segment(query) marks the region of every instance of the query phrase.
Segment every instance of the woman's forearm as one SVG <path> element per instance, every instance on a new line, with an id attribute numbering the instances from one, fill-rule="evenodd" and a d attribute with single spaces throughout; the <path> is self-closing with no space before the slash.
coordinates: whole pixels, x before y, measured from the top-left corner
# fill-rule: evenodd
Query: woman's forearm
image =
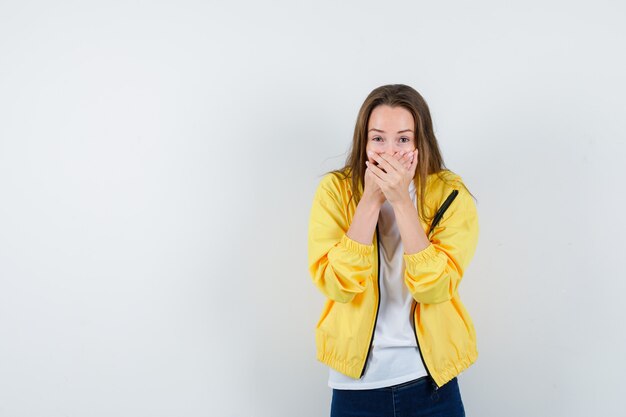
<path id="1" fill-rule="evenodd" d="M 381 206 L 379 203 L 371 200 L 362 198 L 358 204 L 350 226 L 346 233 L 349 238 L 357 242 L 368 245 L 373 244 L 373 235 L 378 219 Z"/>
<path id="2" fill-rule="evenodd" d="M 413 254 L 421 251 L 429 246 L 430 242 L 419 220 L 417 210 L 411 199 L 394 204 L 393 207 L 397 223 L 401 236 L 405 254 Z"/>

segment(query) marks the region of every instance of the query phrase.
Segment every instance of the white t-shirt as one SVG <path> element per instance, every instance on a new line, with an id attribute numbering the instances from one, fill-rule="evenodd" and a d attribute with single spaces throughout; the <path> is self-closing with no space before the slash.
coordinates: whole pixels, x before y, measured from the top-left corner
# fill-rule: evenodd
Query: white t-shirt
<path id="1" fill-rule="evenodd" d="M 361 379 L 353 379 L 329 367 L 328 387 L 338 389 L 374 389 L 403 383 L 427 375 L 417 345 L 411 316 L 413 299 L 404 282 L 404 272 L 403 247 L 393 208 L 389 202 L 385 201 L 381 208 L 378 221 L 380 260 L 380 304 L 374 336 L 364 375 Z M 412 181 L 408 190 L 415 205 L 415 184 Z"/>

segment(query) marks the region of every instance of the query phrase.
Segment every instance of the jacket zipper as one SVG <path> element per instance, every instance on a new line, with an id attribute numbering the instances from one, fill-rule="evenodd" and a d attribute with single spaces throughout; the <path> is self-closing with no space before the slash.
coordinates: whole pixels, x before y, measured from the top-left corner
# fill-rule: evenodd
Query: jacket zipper
<path id="1" fill-rule="evenodd" d="M 432 223 L 427 234 L 429 238 L 434 228 L 439 222 L 448 208 L 456 197 L 459 192 L 458 190 L 454 189 L 440 207 L 435 215 Z M 435 387 L 435 390 L 438 390 L 439 388 L 427 366 L 423 356 L 417 334 L 417 330 L 415 320 L 415 312 L 417 304 L 416 300 L 414 298 L 411 318 L 413 321 L 413 327 L 415 338 L 417 345 L 423 365 L 427 373 L 431 379 Z"/>
<path id="2" fill-rule="evenodd" d="M 413 322 L 413 327 L 415 338 L 420 356 L 421 359 L 424 367 L 428 375 L 432 381 L 435 387 L 435 390 L 438 390 L 439 388 L 427 366 L 423 356 L 418 338 L 415 320 L 415 312 L 417 304 L 417 303 L 414 299 L 413 301 L 413 305 L 411 317 Z"/>
<path id="3" fill-rule="evenodd" d="M 380 304 L 380 259 L 379 238 L 378 223 L 376 226 L 376 235 L 377 257 L 377 290 L 378 290 L 376 314 L 373 328 L 371 334 L 370 341 L 368 349 L 363 366 L 361 374 L 359 378 L 362 378 L 365 372 L 366 366 L 370 353 L 377 322 L 378 315 Z"/>
<path id="4" fill-rule="evenodd" d="M 377 322 L 380 304 L 380 249 L 378 223 L 376 226 L 377 264 L 377 288 L 378 296 L 375 320 L 371 335 L 368 349 L 360 376 L 359 378 L 362 378 L 364 374 L 371 349 Z M 412 316 L 415 337 L 419 353 L 424 367 L 428 375 L 431 379 L 435 387 L 435 391 L 439 389 L 439 387 L 433 378 L 424 360 L 420 346 L 415 325 L 415 311 L 417 303 L 414 299 L 413 301 Z M 434 227 L 439 221 L 447 209 L 458 193 L 458 190 L 453 190 L 436 214 L 428 234 L 432 231 Z"/>
<path id="5" fill-rule="evenodd" d="M 371 348 L 376 327 L 380 303 L 380 259 L 379 238 L 378 225 L 376 226 L 377 246 L 377 263 L 378 267 L 377 272 L 377 280 L 378 298 L 374 325 L 370 339 L 370 342 L 360 377 L 361 379 L 364 375 Z M 415 311 L 417 303 L 414 299 L 411 317 L 413 322 L 414 335 L 423 365 L 428 375 L 434 384 L 435 390 L 439 390 L 439 387 L 433 378 L 424 359 L 417 334 L 415 319 Z"/>

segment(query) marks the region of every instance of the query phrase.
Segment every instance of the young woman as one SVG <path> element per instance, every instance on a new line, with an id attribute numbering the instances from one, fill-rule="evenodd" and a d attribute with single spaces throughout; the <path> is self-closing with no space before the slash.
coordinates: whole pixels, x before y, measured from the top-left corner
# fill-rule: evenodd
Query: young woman
<path id="1" fill-rule="evenodd" d="M 326 173 L 319 183 L 311 209 L 308 240 L 309 269 L 314 283 L 327 299 L 316 327 L 317 359 L 329 367 L 328 385 L 332 388 L 331 417 L 356 416 L 464 416 L 464 409 L 456 376 L 476 361 L 477 352 L 474 326 L 459 297 L 458 286 L 476 249 L 479 229 L 477 212 L 473 197 L 459 176 L 445 167 L 433 129 L 428 106 L 420 94 L 407 85 L 387 85 L 372 90 L 359 111 L 350 152 L 344 168 Z"/>

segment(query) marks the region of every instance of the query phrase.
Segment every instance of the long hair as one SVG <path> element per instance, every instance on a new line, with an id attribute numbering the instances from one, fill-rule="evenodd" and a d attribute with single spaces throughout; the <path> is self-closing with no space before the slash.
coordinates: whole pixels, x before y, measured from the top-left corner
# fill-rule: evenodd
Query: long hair
<path id="1" fill-rule="evenodd" d="M 427 104 L 423 97 L 414 89 L 409 86 L 401 84 L 378 86 L 366 98 L 359 111 L 354 131 L 352 144 L 344 167 L 328 172 L 340 176 L 344 179 L 350 178 L 352 187 L 352 198 L 359 202 L 363 192 L 364 184 L 367 138 L 367 130 L 371 113 L 378 105 L 387 105 L 391 107 L 399 106 L 409 111 L 412 115 L 414 120 L 415 144 L 418 150 L 418 162 L 414 178 L 419 204 L 419 214 L 423 219 L 426 183 L 428 175 L 435 173 L 445 182 L 446 178 L 440 174 L 444 171 L 449 171 L 445 166 L 433 129 L 431 115 Z"/>

